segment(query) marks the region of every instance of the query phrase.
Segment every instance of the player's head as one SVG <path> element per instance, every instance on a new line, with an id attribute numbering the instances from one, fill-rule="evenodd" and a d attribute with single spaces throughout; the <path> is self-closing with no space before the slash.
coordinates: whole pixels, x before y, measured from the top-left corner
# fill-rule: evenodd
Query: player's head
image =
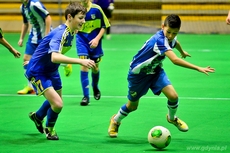
<path id="1" fill-rule="evenodd" d="M 81 5 L 80 3 L 76 2 L 70 2 L 70 3 L 67 8 L 65 12 L 66 24 L 67 25 L 69 26 L 72 31 L 79 30 L 80 30 L 82 26 L 85 22 L 85 20 L 86 8 Z"/>
<path id="2" fill-rule="evenodd" d="M 68 4 L 66 11 L 65 9 L 65 19 L 67 20 L 68 19 L 68 15 L 70 15 L 74 18 L 76 14 L 80 13 L 84 15 L 86 14 L 86 8 L 81 5 L 80 3 L 76 2 L 70 2 L 69 6 Z"/>
<path id="3" fill-rule="evenodd" d="M 181 21 L 179 16 L 174 14 L 170 14 L 172 15 L 168 15 L 164 21 L 164 26 L 167 26 L 171 28 L 176 28 L 180 29 L 181 25 Z"/>
<path id="4" fill-rule="evenodd" d="M 174 14 L 170 14 L 172 15 L 168 15 L 164 21 L 164 23 L 162 25 L 162 29 L 164 33 L 164 34 L 168 39 L 170 43 L 174 38 L 175 38 L 179 31 L 181 26 L 181 21 L 179 16 Z"/>

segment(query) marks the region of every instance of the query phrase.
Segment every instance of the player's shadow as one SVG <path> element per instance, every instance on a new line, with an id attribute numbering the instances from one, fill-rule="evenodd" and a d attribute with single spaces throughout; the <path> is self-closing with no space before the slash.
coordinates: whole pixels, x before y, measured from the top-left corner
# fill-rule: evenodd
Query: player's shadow
<path id="1" fill-rule="evenodd" d="M 140 137 L 138 137 L 126 138 L 128 137 L 124 138 L 121 137 L 117 138 L 110 138 L 108 135 L 106 141 L 107 143 L 122 144 L 145 144 L 149 142 L 146 141 L 142 139 L 144 138 Z"/>
<path id="2" fill-rule="evenodd" d="M 20 138 L 19 136 L 14 138 L 12 137 L 7 140 L 5 140 L 5 143 L 17 145 L 25 145 L 32 144 L 45 143 L 46 138 L 45 135 L 38 133 L 34 134 L 36 133 L 32 133 L 28 134 L 23 134 Z"/>

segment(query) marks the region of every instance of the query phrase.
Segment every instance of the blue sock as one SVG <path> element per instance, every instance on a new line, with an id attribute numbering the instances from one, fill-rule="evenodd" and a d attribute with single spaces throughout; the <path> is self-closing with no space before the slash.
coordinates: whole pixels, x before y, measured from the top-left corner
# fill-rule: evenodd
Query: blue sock
<path id="1" fill-rule="evenodd" d="M 47 112 L 47 116 L 46 127 L 54 127 L 55 124 L 58 117 L 58 114 L 60 114 L 55 112 L 51 109 L 53 108 L 49 108 Z"/>
<path id="2" fill-rule="evenodd" d="M 120 113 L 123 115 L 127 116 L 130 112 L 127 107 L 126 104 L 122 106 L 120 110 Z"/>
<path id="3" fill-rule="evenodd" d="M 100 75 L 100 71 L 97 72 L 99 73 L 93 73 L 93 71 L 91 75 L 92 77 L 92 86 L 93 88 L 96 87 L 98 88 L 99 77 Z"/>
<path id="4" fill-rule="evenodd" d="M 89 98 L 89 85 L 88 72 L 81 71 L 81 80 L 82 88 L 84 96 Z"/>
<path id="5" fill-rule="evenodd" d="M 36 113 L 36 117 L 40 120 L 43 120 L 44 118 L 47 114 L 48 109 L 51 107 L 49 102 L 47 101 L 49 100 L 45 100 L 41 107 L 40 108 Z"/>

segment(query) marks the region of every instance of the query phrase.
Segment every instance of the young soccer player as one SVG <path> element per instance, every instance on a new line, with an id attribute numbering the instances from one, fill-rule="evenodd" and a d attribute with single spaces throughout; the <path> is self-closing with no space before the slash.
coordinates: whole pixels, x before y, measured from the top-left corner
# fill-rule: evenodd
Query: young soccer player
<path id="1" fill-rule="evenodd" d="M 94 3 L 100 6 L 108 19 L 111 25 L 111 23 L 112 13 L 114 9 L 114 0 L 93 0 L 93 4 Z M 106 30 L 106 39 L 109 39 L 107 40 L 111 39 L 111 33 L 110 35 L 111 31 L 111 27 L 108 27 Z"/>
<path id="2" fill-rule="evenodd" d="M 5 47 L 13 54 L 15 58 L 19 58 L 21 54 L 20 53 L 19 51 L 18 51 L 13 47 L 11 45 L 3 36 L 3 33 L 1 27 L 0 29 L 0 44 L 1 44 Z"/>
<path id="3" fill-rule="evenodd" d="M 27 78 L 32 84 L 35 90 L 37 95 L 43 95 L 46 99 L 40 108 L 35 112 L 29 113 L 29 117 L 35 124 L 39 132 L 42 133 L 44 131 L 48 140 L 58 140 L 59 138 L 56 133 L 54 129 L 58 116 L 61 111 L 63 106 L 62 95 L 62 84 L 59 72 L 58 71 L 59 66 L 61 63 L 68 64 L 79 64 L 84 66 L 88 68 L 95 68 L 95 64 L 93 60 L 85 59 L 71 58 L 64 55 L 72 46 L 72 42 L 74 38 L 76 31 L 80 29 L 85 22 L 85 17 L 86 9 L 80 3 L 76 2 L 71 2 L 65 11 L 65 16 L 66 20 L 65 24 L 60 25 L 52 31 L 46 36 L 44 38 L 36 49 L 30 60 L 27 70 L 25 74 Z M 47 116 L 46 126 L 47 127 L 43 128 L 43 120 Z"/>
<path id="4" fill-rule="evenodd" d="M 99 5 L 93 4 L 92 4 L 91 0 L 81 0 L 81 4 L 87 8 L 87 11 L 85 20 L 86 22 L 76 35 L 76 43 L 77 53 L 80 59 L 90 59 L 94 60 L 96 64 L 96 68 L 94 68 L 93 67 L 91 77 L 92 75 L 92 84 L 94 95 L 95 100 L 99 100 L 101 96 L 101 93 L 98 86 L 99 78 L 100 77 L 99 64 L 103 55 L 102 44 L 101 39 L 105 31 L 105 29 L 109 27 L 110 25 L 108 20 Z M 88 68 L 84 66 L 81 66 L 80 74 L 81 78 L 81 83 L 84 97 L 83 97 L 81 102 L 80 103 L 81 106 L 86 106 L 88 105 L 90 101 L 89 94 L 89 83 L 88 72 Z"/>
<path id="5" fill-rule="evenodd" d="M 182 58 L 191 57 L 188 53 L 183 50 L 180 44 L 176 39 L 176 37 L 180 29 L 181 25 L 181 21 L 178 15 L 170 14 L 165 20 L 162 26 L 162 29 L 145 42 L 145 43 L 134 57 L 130 65 L 128 76 L 128 84 L 129 89 L 128 94 L 128 102 L 121 107 L 117 114 L 116 114 L 111 117 L 110 124 L 108 129 L 108 133 L 110 137 L 117 137 L 118 133 L 118 129 L 121 123 L 122 119 L 128 116 L 128 114 L 134 111 L 138 108 L 139 100 L 143 96 L 147 93 L 150 88 L 155 95 L 160 95 L 162 91 L 167 98 L 167 105 L 168 109 L 167 120 L 170 123 L 174 125 L 181 131 L 185 132 L 189 129 L 186 123 L 177 117 L 176 116 L 177 109 L 179 104 L 178 97 L 177 93 L 172 85 L 168 79 L 166 74 L 162 66 L 162 62 L 167 56 L 173 64 L 198 71 L 204 73 L 208 75 L 208 72 L 214 72 L 214 69 L 210 67 L 200 67 L 187 62 L 182 59 L 177 57 L 171 48 L 176 48 L 180 53 Z"/>
<path id="6" fill-rule="evenodd" d="M 41 41 L 43 37 L 49 33 L 51 29 L 51 18 L 48 11 L 46 9 L 42 3 L 38 0 L 21 0 L 22 4 L 20 7 L 20 10 L 22 15 L 23 21 L 20 38 L 19 39 L 18 44 L 21 48 L 23 45 L 24 37 L 25 37 L 31 24 L 31 27 L 26 45 L 26 49 L 25 50 L 23 59 L 24 63 L 28 63 L 36 48 Z M 31 85 L 28 81 L 28 85 L 26 86 L 21 90 L 17 91 L 18 94 L 31 94 L 35 93 Z M 23 65 L 25 72 L 27 68 L 27 65 Z"/>

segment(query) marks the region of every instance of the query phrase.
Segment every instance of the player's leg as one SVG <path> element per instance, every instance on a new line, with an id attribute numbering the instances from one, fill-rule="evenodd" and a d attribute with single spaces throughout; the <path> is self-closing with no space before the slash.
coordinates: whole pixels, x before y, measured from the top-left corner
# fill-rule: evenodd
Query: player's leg
<path id="1" fill-rule="evenodd" d="M 158 76 L 155 80 L 155 82 L 151 88 L 155 95 L 160 95 L 160 94 L 162 91 L 167 98 L 168 99 L 167 104 L 168 108 L 167 121 L 170 123 L 174 124 L 179 130 L 183 131 L 187 131 L 188 129 L 188 127 L 186 123 L 178 118 L 177 116 L 176 118 L 176 114 L 179 102 L 178 101 L 178 96 L 175 90 L 171 84 L 171 83 L 168 78 L 164 70 L 162 69 L 161 69 Z"/>
<path id="2" fill-rule="evenodd" d="M 51 107 L 49 102 L 47 101 L 49 100 L 45 100 L 41 107 L 37 110 L 39 111 L 34 112 L 30 112 L 29 115 L 30 119 L 34 122 L 36 127 L 40 133 L 44 133 L 44 129 L 43 125 L 44 119 L 47 114 L 48 109 L 50 109 L 50 107 Z"/>
<path id="3" fill-rule="evenodd" d="M 179 102 L 178 101 L 178 96 L 175 90 L 172 85 L 168 85 L 162 89 L 162 91 L 167 98 L 168 98 L 167 104 L 168 108 L 167 121 L 170 123 L 175 125 L 179 130 L 184 132 L 188 131 L 188 127 L 186 123 L 177 117 L 176 118 L 176 114 Z"/>
<path id="4" fill-rule="evenodd" d="M 56 75 L 47 77 L 43 76 L 41 76 L 31 77 L 30 74 L 26 74 L 26 75 L 30 81 L 32 83 L 37 95 L 43 95 L 46 99 L 42 106 L 38 109 L 38 111 L 30 113 L 29 115 L 30 119 L 34 122 L 38 130 L 42 133 L 43 128 L 46 134 L 47 139 L 52 140 L 57 140 L 59 139 L 54 129 L 54 126 L 56 122 L 58 115 L 60 112 L 62 108 L 61 88 L 62 88 L 60 77 L 61 76 L 57 73 Z M 42 123 L 43 120 L 46 115 L 47 117 L 46 128 L 44 129 Z"/>
<path id="5" fill-rule="evenodd" d="M 25 53 L 23 58 L 23 62 L 29 62 L 29 59 L 30 61 L 32 55 L 36 49 L 37 45 L 38 46 L 37 44 L 33 44 L 29 42 L 27 42 L 26 47 Z M 29 81 L 26 86 L 21 90 L 17 91 L 18 94 L 34 94 L 35 92 L 33 88 L 31 83 Z M 27 67 L 27 64 L 22 67 L 24 67 L 24 71 L 26 71 Z"/>
<path id="6" fill-rule="evenodd" d="M 86 106 L 90 103 L 89 90 L 89 83 L 88 72 L 88 68 L 84 66 L 81 66 L 80 75 L 82 89 L 83 93 L 83 97 L 80 103 L 81 106 Z M 88 56 L 79 56 L 80 59 L 88 59 Z"/>
<path id="7" fill-rule="evenodd" d="M 46 127 L 44 131 L 45 131 L 47 139 L 50 140 L 59 140 L 59 137 L 58 137 L 56 132 L 54 128 L 55 125 L 58 118 L 58 116 L 61 111 L 63 106 L 62 95 L 62 84 L 59 73 L 56 74 L 49 77 L 49 78 L 51 81 L 52 86 L 46 90 L 45 89 L 44 96 L 49 102 L 51 106 L 48 110 L 47 112 L 47 116 Z"/>
<path id="8" fill-rule="evenodd" d="M 55 125 L 58 118 L 58 116 L 62 109 L 63 105 L 62 99 L 60 95 L 61 95 L 61 88 L 58 92 L 54 90 L 54 88 L 50 87 L 52 88 L 48 88 L 44 93 L 44 96 L 49 102 L 51 106 L 48 110 L 47 113 L 47 118 L 45 130 L 45 133 L 48 140 L 59 140 L 59 137 L 58 137 L 56 132 L 54 128 Z"/>
<path id="9" fill-rule="evenodd" d="M 93 60 L 94 60 L 96 64 L 96 68 L 94 69 L 92 69 L 91 78 L 92 76 L 92 85 L 94 96 L 95 99 L 98 100 L 99 100 L 101 96 L 101 92 L 100 92 L 98 84 L 99 84 L 100 74 L 99 64 L 101 60 L 101 56 L 100 58 L 92 59 Z"/>
<path id="10" fill-rule="evenodd" d="M 128 84 L 129 89 L 128 96 L 128 103 L 123 105 L 119 110 L 117 114 L 113 115 L 110 120 L 110 124 L 108 129 L 108 133 L 110 137 L 117 137 L 118 133 L 118 129 L 123 119 L 128 116 L 128 114 L 136 110 L 137 110 L 139 104 L 139 100 L 142 96 L 146 94 L 149 88 L 150 84 L 149 82 L 151 78 L 151 76 L 141 77 L 143 76 L 134 75 L 130 75 L 128 76 L 128 80 L 129 86 Z M 140 80 L 145 80 L 141 82 Z"/>
<path id="11" fill-rule="evenodd" d="M 43 122 L 44 117 L 47 115 L 47 110 L 51 107 L 48 101 L 49 100 L 45 100 L 41 107 L 35 112 L 30 112 L 29 114 L 29 118 L 34 122 L 36 127 L 40 133 L 44 133 Z M 38 96 L 42 95 L 45 90 L 51 86 L 51 81 L 47 80 L 45 77 L 39 76 L 33 77 L 29 74 L 24 75 L 27 77 L 28 81 L 32 84 L 35 91 Z"/>
<path id="12" fill-rule="evenodd" d="M 110 120 L 110 124 L 108 129 L 108 133 L 110 137 L 117 137 L 118 133 L 118 129 L 120 125 L 122 120 L 126 117 L 127 117 L 129 113 L 136 110 L 138 106 L 139 102 L 139 100 L 135 101 L 132 101 L 128 100 L 128 103 L 123 105 L 119 110 L 117 114 L 113 115 Z"/>

